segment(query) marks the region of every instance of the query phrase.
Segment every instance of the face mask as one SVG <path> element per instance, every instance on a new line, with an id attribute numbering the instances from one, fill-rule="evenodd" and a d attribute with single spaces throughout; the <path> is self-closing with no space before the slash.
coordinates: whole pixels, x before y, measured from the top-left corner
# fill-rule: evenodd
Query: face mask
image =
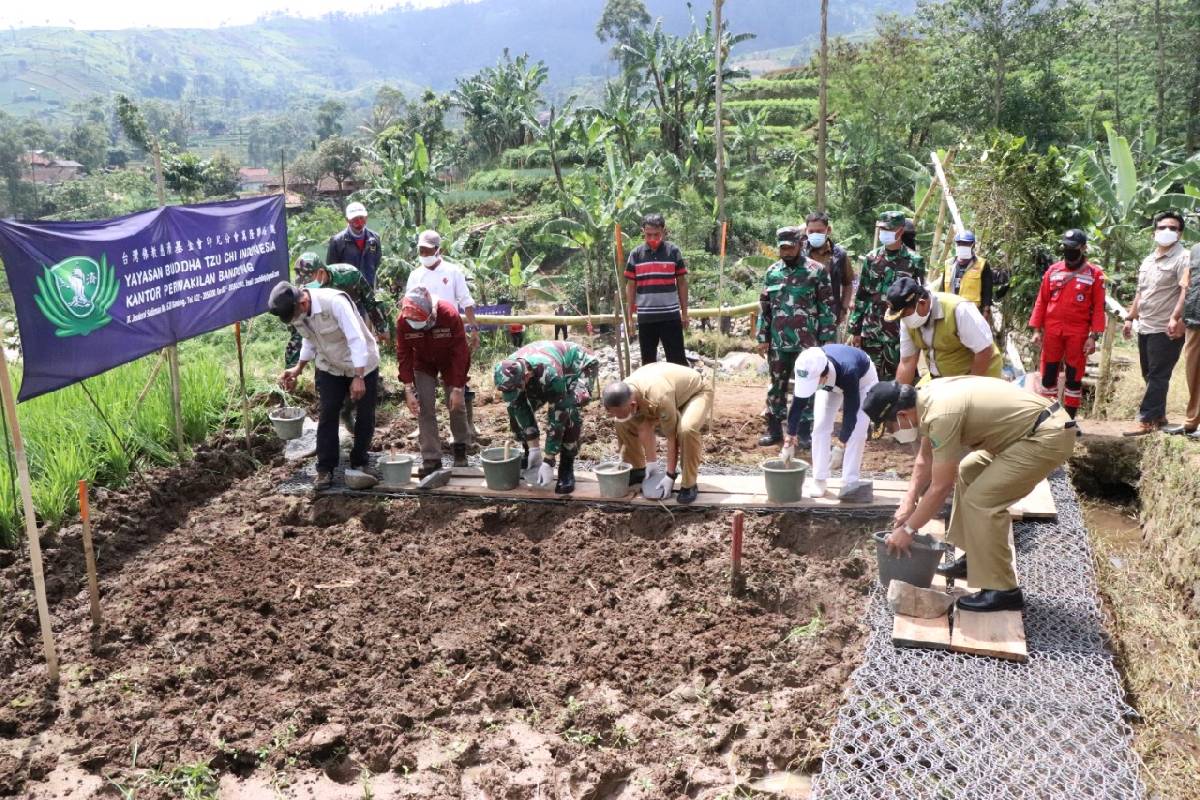
<path id="1" fill-rule="evenodd" d="M 880 243 L 885 246 L 890 246 L 896 243 L 898 239 L 897 234 L 893 231 L 889 231 L 885 230 L 880 232 Z"/>
<path id="2" fill-rule="evenodd" d="M 1080 261 L 1082 257 L 1082 253 L 1081 249 L 1075 248 L 1064 248 L 1062 252 L 1064 259 L 1067 263 L 1076 263 Z"/>
<path id="3" fill-rule="evenodd" d="M 1155 230 L 1154 239 L 1157 245 L 1165 247 L 1172 245 L 1179 239 L 1179 234 L 1177 231 L 1165 229 Z"/>
<path id="4" fill-rule="evenodd" d="M 440 260 L 440 255 L 432 255 L 430 256 L 419 256 L 419 260 L 422 266 L 429 268 L 433 268 Z"/>
<path id="5" fill-rule="evenodd" d="M 419 331 L 427 329 L 433 324 L 433 320 L 429 319 L 422 321 L 411 319 L 406 319 L 406 321 L 413 330 Z"/>
<path id="6" fill-rule="evenodd" d="M 962 261 L 967 261 L 973 258 L 973 248 L 969 246 L 956 246 L 956 254 L 958 259 Z"/>
<path id="7" fill-rule="evenodd" d="M 917 427 L 903 427 L 905 420 L 901 417 L 897 417 L 900 427 L 893 433 L 893 437 L 898 443 L 905 444 L 910 444 L 916 442 L 919 437 L 919 433 Z"/>
<path id="8" fill-rule="evenodd" d="M 922 315 L 919 314 L 914 311 L 914 313 L 902 318 L 902 322 L 904 326 L 911 329 L 915 329 L 919 328 L 925 324 L 929 317 L 929 313 Z"/>
<path id="9" fill-rule="evenodd" d="M 827 241 L 827 234 L 823 233 L 809 233 L 807 237 L 809 245 L 814 249 L 819 249 L 823 248 Z"/>
<path id="10" fill-rule="evenodd" d="M 635 407 L 631 405 L 630 408 L 630 412 L 626 416 L 622 417 L 613 417 L 614 422 L 619 424 L 628 422 L 632 420 L 636 413 Z"/>

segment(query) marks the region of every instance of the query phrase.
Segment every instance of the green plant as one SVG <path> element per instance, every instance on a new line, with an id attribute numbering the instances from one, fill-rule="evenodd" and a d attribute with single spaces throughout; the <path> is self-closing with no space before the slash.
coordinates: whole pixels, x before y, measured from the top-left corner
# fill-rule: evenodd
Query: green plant
<path id="1" fill-rule="evenodd" d="M 813 637 L 820 633 L 825 627 L 825 622 L 819 613 L 808 622 L 803 625 L 793 627 L 786 636 L 784 641 L 789 642 Z"/>

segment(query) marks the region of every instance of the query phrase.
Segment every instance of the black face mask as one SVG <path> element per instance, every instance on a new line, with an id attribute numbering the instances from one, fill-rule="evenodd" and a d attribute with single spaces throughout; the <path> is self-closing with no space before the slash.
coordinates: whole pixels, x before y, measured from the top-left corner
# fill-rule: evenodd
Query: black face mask
<path id="1" fill-rule="evenodd" d="M 1082 250 L 1078 248 L 1063 248 L 1062 253 L 1065 260 L 1068 264 L 1078 264 L 1082 259 Z"/>

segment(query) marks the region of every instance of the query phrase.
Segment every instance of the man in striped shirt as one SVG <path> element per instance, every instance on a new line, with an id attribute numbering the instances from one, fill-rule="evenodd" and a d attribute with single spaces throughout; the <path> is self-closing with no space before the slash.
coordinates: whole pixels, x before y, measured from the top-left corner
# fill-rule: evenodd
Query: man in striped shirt
<path id="1" fill-rule="evenodd" d="M 642 222 L 644 242 L 629 254 L 625 273 L 628 305 L 631 314 L 637 312 L 638 335 L 643 365 L 656 362 L 658 346 L 661 341 L 668 362 L 689 366 L 685 354 L 683 332 L 688 322 L 687 270 L 679 247 L 665 240 L 665 219 L 660 213 L 645 215 Z"/>

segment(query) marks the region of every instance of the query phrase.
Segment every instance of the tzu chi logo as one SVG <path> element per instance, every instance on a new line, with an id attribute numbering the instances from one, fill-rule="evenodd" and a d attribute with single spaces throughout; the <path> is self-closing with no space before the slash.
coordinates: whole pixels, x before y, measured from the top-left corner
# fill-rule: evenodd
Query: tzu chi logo
<path id="1" fill-rule="evenodd" d="M 90 257 L 76 256 L 65 259 L 52 267 L 44 268 L 43 275 L 36 278 L 35 301 L 40 311 L 56 328 L 56 335 L 60 337 L 87 335 L 113 321 L 108 311 L 116 300 L 118 285 L 114 269 L 108 265 L 106 258 L 102 253 L 99 264 Z"/>

